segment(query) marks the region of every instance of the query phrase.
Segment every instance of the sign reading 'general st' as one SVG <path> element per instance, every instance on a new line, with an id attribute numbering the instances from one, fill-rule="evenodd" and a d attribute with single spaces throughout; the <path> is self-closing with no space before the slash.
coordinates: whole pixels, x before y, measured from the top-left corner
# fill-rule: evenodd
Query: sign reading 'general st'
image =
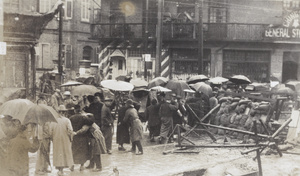
<path id="1" fill-rule="evenodd" d="M 278 27 L 269 27 L 269 28 L 265 30 L 265 37 L 270 38 L 300 38 L 300 23 L 299 25 L 300 17 L 300 11 L 294 11 L 288 15 L 284 18 L 282 26 Z"/>

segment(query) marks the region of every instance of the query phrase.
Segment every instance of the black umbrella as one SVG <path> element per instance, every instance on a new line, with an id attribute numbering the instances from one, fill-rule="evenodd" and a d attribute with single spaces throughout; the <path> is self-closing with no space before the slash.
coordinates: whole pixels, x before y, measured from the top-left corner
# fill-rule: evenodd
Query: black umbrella
<path id="1" fill-rule="evenodd" d="M 230 78 L 229 77 L 229 81 L 230 81 L 236 84 L 250 84 L 251 82 L 246 76 L 242 75 L 236 75 L 234 76 Z"/>
<path id="2" fill-rule="evenodd" d="M 206 76 L 201 74 L 202 75 L 198 75 L 192 76 L 188 79 L 187 83 L 190 84 L 194 84 L 198 82 L 201 82 L 209 80 L 210 79 Z"/>

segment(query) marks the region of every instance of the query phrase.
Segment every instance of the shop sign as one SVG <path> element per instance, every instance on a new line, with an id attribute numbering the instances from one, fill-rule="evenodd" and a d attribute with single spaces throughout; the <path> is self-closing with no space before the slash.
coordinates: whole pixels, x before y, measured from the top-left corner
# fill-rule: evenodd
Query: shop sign
<path id="1" fill-rule="evenodd" d="M 265 30 L 265 37 L 270 38 L 300 38 L 300 11 L 294 11 L 292 12 L 284 18 L 282 26 L 274 27 L 269 27 L 269 28 Z"/>
<path id="2" fill-rule="evenodd" d="M 6 42 L 0 42 L 0 55 L 6 55 Z"/>

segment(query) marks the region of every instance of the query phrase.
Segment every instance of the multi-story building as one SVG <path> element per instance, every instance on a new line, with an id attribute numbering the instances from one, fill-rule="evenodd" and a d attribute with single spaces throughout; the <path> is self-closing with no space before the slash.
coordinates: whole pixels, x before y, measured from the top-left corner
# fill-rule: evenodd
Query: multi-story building
<path id="1" fill-rule="evenodd" d="M 207 1 L 197 0 L 109 0 L 101 0 L 104 8 L 100 9 L 101 18 L 99 22 L 91 25 L 91 38 L 100 42 L 101 50 L 99 54 L 100 69 L 109 74 L 114 78 L 120 74 L 131 74 L 135 76 L 147 70 L 153 77 L 153 72 L 158 75 L 183 78 L 184 79 L 193 74 L 202 73 L 212 77 L 217 76 L 229 77 L 235 74 L 242 74 L 248 76 L 252 81 L 267 82 L 271 75 L 284 82 L 289 79 L 299 79 L 300 73 L 299 47 L 300 42 L 299 23 L 299 0 L 249 0 L 245 1 L 235 0 L 211 0 Z M 151 54 L 151 63 L 147 62 L 147 69 L 145 68 L 142 54 Z M 158 22 L 162 15 L 162 25 Z"/>
<path id="2" fill-rule="evenodd" d="M 41 14 L 37 13 L 37 0 L 5 0 L 0 2 L 0 38 L 1 44 L 0 67 L 0 104 L 11 94 L 14 94 L 14 97 L 34 97 L 35 93 L 35 59 L 35 47 L 38 42 L 38 40 L 48 22 L 57 14 L 62 5 L 60 2 L 56 3 L 48 12 L 49 13 Z M 23 96 L 18 96 L 16 92 L 19 92 Z"/>
<path id="3" fill-rule="evenodd" d="M 81 70 L 80 62 L 84 60 L 91 63 L 98 63 L 97 48 L 99 45 L 99 41 L 89 39 L 90 37 L 90 25 L 99 21 L 100 15 L 100 10 L 104 10 L 101 6 L 101 0 L 63 0 L 64 5 L 63 7 L 64 11 L 62 21 L 62 54 L 61 52 L 63 71 L 67 80 L 71 79 L 75 79 L 78 74 L 85 74 L 85 69 Z M 57 15 L 46 27 L 39 40 L 39 42 L 36 48 L 37 52 L 37 64 L 36 64 L 38 76 L 46 72 L 57 72 L 59 49 L 59 15 Z M 58 0 L 38 0 L 38 13 L 47 13 Z"/>

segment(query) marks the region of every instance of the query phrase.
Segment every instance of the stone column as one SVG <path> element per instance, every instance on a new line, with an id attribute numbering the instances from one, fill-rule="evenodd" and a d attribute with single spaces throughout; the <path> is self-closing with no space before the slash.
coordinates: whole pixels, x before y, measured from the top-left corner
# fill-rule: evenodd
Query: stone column
<path id="1" fill-rule="evenodd" d="M 211 77 L 222 76 L 223 64 L 223 54 L 222 50 L 221 50 L 217 48 L 211 48 Z"/>
<path id="2" fill-rule="evenodd" d="M 282 81 L 282 75 L 283 59 L 283 50 L 276 50 L 272 52 L 271 51 L 271 56 L 270 73 L 271 75 L 277 78 L 281 81 Z"/>

